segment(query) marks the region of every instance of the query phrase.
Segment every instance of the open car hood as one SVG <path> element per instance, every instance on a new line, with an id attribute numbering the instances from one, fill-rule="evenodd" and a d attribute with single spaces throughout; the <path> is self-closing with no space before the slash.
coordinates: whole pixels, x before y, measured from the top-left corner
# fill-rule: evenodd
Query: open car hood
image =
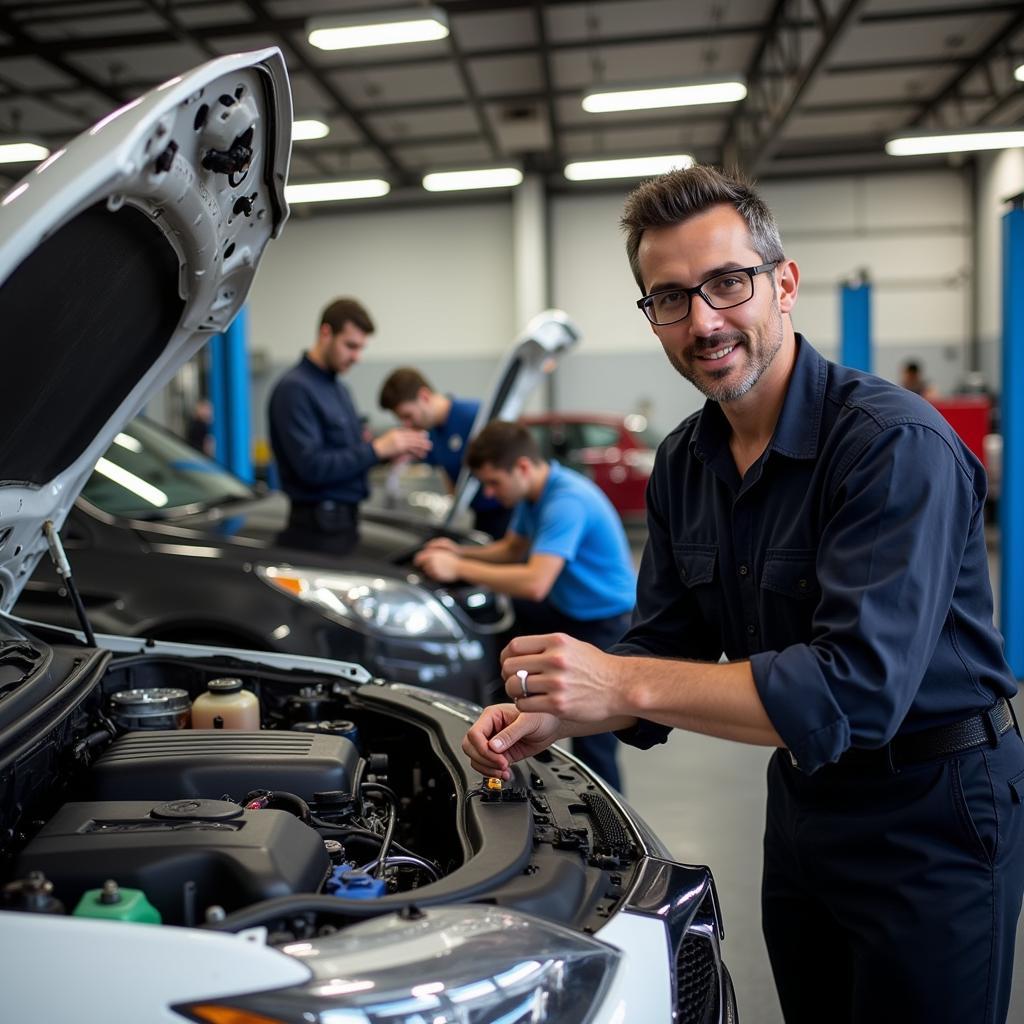
<path id="1" fill-rule="evenodd" d="M 58 530 L 94 466 L 121 429 L 213 334 L 225 330 L 245 301 L 266 243 L 278 235 L 288 215 L 284 194 L 291 144 L 292 103 L 284 61 L 277 48 L 218 58 L 173 79 L 115 111 L 43 162 L 0 199 L 0 321 L 4 326 L 5 401 L 0 406 L 0 611 L 8 613 L 47 546 L 43 525 L 49 520 Z"/>

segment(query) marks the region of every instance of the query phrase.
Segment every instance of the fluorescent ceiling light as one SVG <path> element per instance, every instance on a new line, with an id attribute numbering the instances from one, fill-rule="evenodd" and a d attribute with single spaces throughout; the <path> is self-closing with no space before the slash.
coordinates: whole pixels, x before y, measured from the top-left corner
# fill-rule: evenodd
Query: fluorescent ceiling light
<path id="1" fill-rule="evenodd" d="M 593 113 L 736 102 L 746 97 L 747 89 L 742 82 L 734 80 L 665 87 L 612 91 L 590 92 L 583 97 L 582 104 L 584 110 Z"/>
<path id="2" fill-rule="evenodd" d="M 695 160 L 689 154 L 639 157 L 623 159 L 600 160 L 576 162 L 566 165 L 564 172 L 566 178 L 573 181 L 652 176 L 675 169 L 686 169 L 694 165 Z"/>
<path id="3" fill-rule="evenodd" d="M 336 201 L 379 197 L 387 194 L 390 190 L 389 182 L 381 179 L 366 179 L 349 181 L 335 181 L 290 185 L 285 187 L 285 199 L 291 204 Z"/>
<path id="4" fill-rule="evenodd" d="M 449 33 L 446 14 L 437 7 L 424 7 L 311 20 L 307 25 L 309 32 L 308 39 L 311 45 L 324 50 L 333 50 L 437 40 L 445 38 Z"/>
<path id="5" fill-rule="evenodd" d="M 314 119 L 293 120 L 292 135 L 293 141 L 303 141 L 324 138 L 329 132 L 329 126 L 321 121 Z"/>
<path id="6" fill-rule="evenodd" d="M 47 148 L 33 143 L 25 142 L 0 144 L 0 163 L 16 163 L 37 161 L 46 158 L 50 152 Z"/>
<path id="7" fill-rule="evenodd" d="M 1014 74 L 1015 79 L 1019 81 L 1024 81 L 1024 64 L 1021 64 L 1015 69 Z"/>
<path id="8" fill-rule="evenodd" d="M 1003 149 L 1024 146 L 1024 130 L 986 130 L 955 133 L 904 136 L 891 139 L 886 144 L 885 148 L 887 153 L 894 156 L 907 156 L 985 150 Z"/>
<path id="9" fill-rule="evenodd" d="M 422 182 L 424 188 L 430 192 L 518 186 L 524 177 L 519 169 L 511 167 L 496 168 L 432 173 L 425 175 Z"/>

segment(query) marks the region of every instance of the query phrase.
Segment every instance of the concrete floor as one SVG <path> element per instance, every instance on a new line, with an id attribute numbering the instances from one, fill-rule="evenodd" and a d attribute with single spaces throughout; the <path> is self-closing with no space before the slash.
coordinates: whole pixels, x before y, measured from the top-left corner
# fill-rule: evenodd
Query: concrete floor
<path id="1" fill-rule="evenodd" d="M 677 731 L 666 744 L 644 752 L 623 746 L 622 763 L 627 799 L 682 862 L 711 865 L 723 909 L 725 932 L 723 955 L 734 979 L 741 1024 L 782 1024 L 783 1020 L 772 977 L 760 925 L 760 882 L 766 789 L 765 774 L 770 750 Z M 1012 997 L 1007 1020 L 1013 1024 L 1024 1024 L 1024 926 L 1019 922 Z M 1024 722 L 1024 699 L 1015 700 L 1019 718 Z M 637 555 L 643 540 L 632 538 Z M 993 564 L 993 583 L 997 583 L 997 565 Z"/>

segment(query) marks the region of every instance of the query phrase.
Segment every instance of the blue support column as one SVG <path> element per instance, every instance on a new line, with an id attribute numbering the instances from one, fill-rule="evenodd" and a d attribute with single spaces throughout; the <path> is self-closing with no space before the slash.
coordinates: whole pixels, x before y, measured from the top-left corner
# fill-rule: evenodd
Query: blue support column
<path id="1" fill-rule="evenodd" d="M 249 401 L 249 378 L 247 352 L 247 311 L 243 306 L 225 334 L 217 335 L 211 340 L 210 377 L 210 397 L 214 407 L 214 425 L 215 453 L 217 461 L 246 481 L 252 482 L 254 478 L 251 454 L 251 431 Z"/>
<path id="2" fill-rule="evenodd" d="M 1005 639 L 1007 660 L 1016 678 L 1024 680 L 1024 289 L 1024 193 L 1010 198 L 1012 208 L 1003 217 L 1002 346 L 1001 431 L 1003 440 L 1002 481 L 999 502 L 1001 537 L 1001 629 Z"/>
<path id="3" fill-rule="evenodd" d="M 846 366 L 867 372 L 872 371 L 871 286 L 865 274 L 859 281 L 843 282 L 841 289 L 841 319 L 840 362 Z"/>

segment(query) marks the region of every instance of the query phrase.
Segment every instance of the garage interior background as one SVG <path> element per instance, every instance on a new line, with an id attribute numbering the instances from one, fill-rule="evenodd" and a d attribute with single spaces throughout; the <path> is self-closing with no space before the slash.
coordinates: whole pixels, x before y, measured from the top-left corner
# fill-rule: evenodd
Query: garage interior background
<path id="1" fill-rule="evenodd" d="M 270 248 L 249 305 L 253 433 L 265 437 L 265 398 L 271 383 L 312 338 L 319 309 L 335 294 L 358 295 L 378 320 L 378 334 L 350 381 L 363 411 L 382 422 L 375 400 L 378 383 L 396 362 L 415 362 L 442 388 L 473 395 L 487 388 L 497 358 L 532 313 L 549 304 L 564 308 L 583 326 L 584 342 L 537 404 L 647 414 L 656 433 L 664 433 L 699 404 L 696 393 L 664 370 L 663 356 L 639 312 L 616 224 L 629 181 L 568 182 L 561 171 L 570 160 L 685 152 L 702 161 L 734 162 L 757 175 L 779 219 L 788 253 L 800 262 L 804 276 L 795 324 L 829 357 L 838 350 L 840 282 L 866 271 L 873 284 L 874 369 L 893 378 L 904 358 L 917 357 L 941 393 L 953 393 L 973 369 L 999 392 L 1000 222 L 1005 197 L 1024 190 L 1024 150 L 897 159 L 884 153 L 885 138 L 906 130 L 1013 126 L 1024 116 L 1024 88 L 1013 73 L 1024 61 L 1024 10 L 1019 3 L 876 0 L 444 0 L 450 35 L 432 42 L 326 52 L 307 43 L 310 19 L 410 6 L 362 0 L 4 0 L 0 5 L 0 132 L 53 148 L 148 87 L 216 54 L 277 44 L 289 60 L 297 118 L 318 118 L 330 128 L 325 138 L 295 143 L 291 182 L 380 177 L 390 182 L 391 193 L 377 200 L 296 205 L 282 240 Z M 706 77 L 745 80 L 748 96 L 738 103 L 604 114 L 586 113 L 579 102 L 586 90 L 673 82 Z M 519 166 L 527 177 L 516 189 L 427 194 L 419 182 L 429 171 L 497 165 Z M 13 182 L 31 165 L 3 165 L 0 171 Z M 178 406 L 152 410 L 173 423 Z"/>

